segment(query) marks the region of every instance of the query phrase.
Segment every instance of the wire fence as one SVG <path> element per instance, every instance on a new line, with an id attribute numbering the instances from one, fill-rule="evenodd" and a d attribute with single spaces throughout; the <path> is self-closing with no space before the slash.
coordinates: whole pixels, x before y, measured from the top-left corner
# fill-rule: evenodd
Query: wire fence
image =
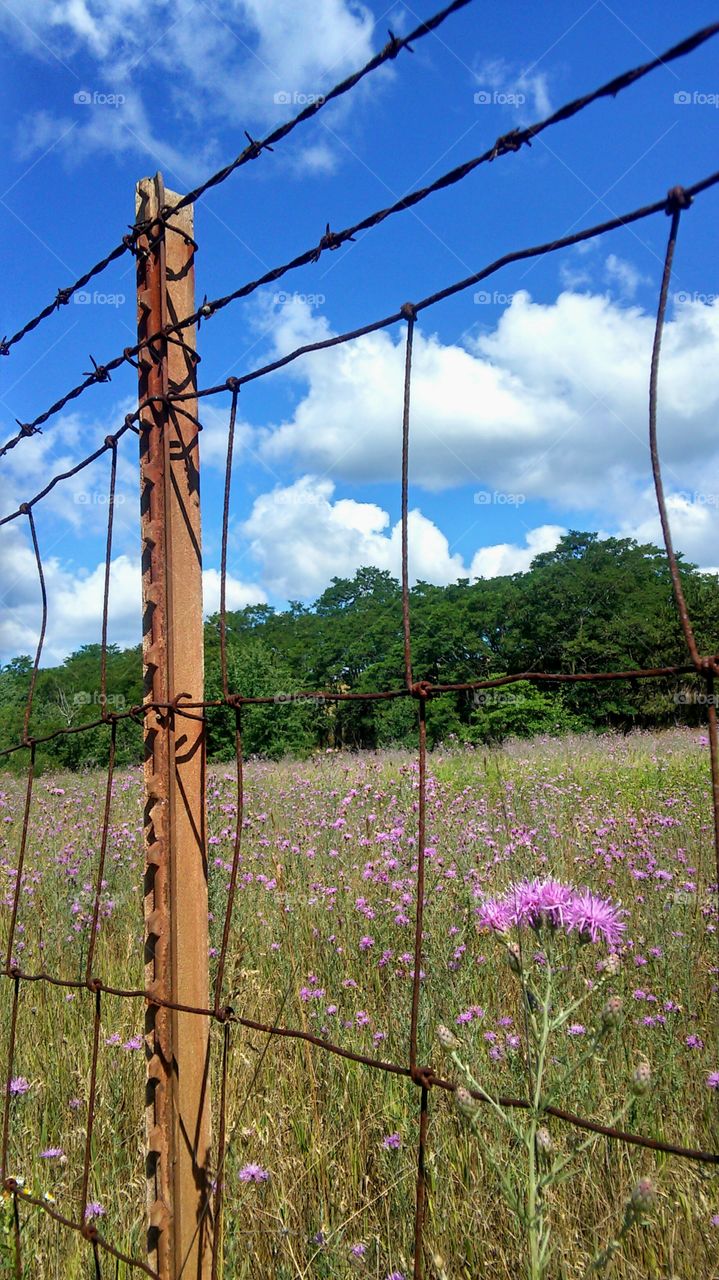
<path id="1" fill-rule="evenodd" d="M 101 1025 L 108 1002 L 119 999 L 211 1019 L 222 1031 L 218 1130 L 212 1176 L 202 1213 L 213 1222 L 212 1278 L 218 1277 L 225 1162 L 232 1138 L 227 1125 L 228 1082 L 241 1029 L 262 1033 L 267 1039 L 248 1088 L 252 1088 L 272 1040 L 301 1040 L 323 1053 L 410 1081 L 419 1089 L 414 1226 L 414 1278 L 423 1276 L 423 1234 L 427 1196 L 427 1127 L 432 1091 L 453 1091 L 456 1087 L 420 1057 L 418 1033 L 422 994 L 427 808 L 427 705 L 438 694 L 496 688 L 520 681 L 565 683 L 652 680 L 694 673 L 706 682 L 717 883 L 719 887 L 719 742 L 713 681 L 719 672 L 719 653 L 703 655 L 697 646 L 673 546 L 658 451 L 657 418 L 659 363 L 674 252 L 683 213 L 704 193 L 719 184 L 719 171 L 685 187 L 675 186 L 657 201 L 569 235 L 509 252 L 468 277 L 356 329 L 299 348 L 271 362 L 198 391 L 200 397 L 230 396 L 223 505 L 219 619 L 222 695 L 213 700 L 192 701 L 181 693 L 167 701 L 150 698 L 126 710 L 111 710 L 107 698 L 108 620 L 118 448 L 125 435 L 143 435 L 143 413 L 161 403 L 175 415 L 194 392 L 149 394 L 115 432 L 77 465 L 53 477 L 40 491 L 0 520 L 0 526 L 25 521 L 35 560 L 42 609 L 39 639 L 30 677 L 20 742 L 0 753 L 0 760 L 20 751 L 28 757 L 24 805 L 2 975 L 4 1007 L 9 1009 L 0 1163 L 3 1186 L 13 1199 L 16 1276 L 22 1275 L 22 1209 L 32 1206 L 85 1239 L 100 1277 L 104 1255 L 152 1277 L 161 1274 L 142 1259 L 125 1255 L 101 1234 L 89 1211 Z M 243 707 L 276 702 L 274 696 L 250 697 L 231 687 L 227 634 L 228 554 L 236 422 L 241 387 L 309 354 L 353 342 L 367 334 L 395 326 L 404 326 L 405 352 L 401 458 L 401 586 L 404 680 L 402 686 L 368 693 L 325 688 L 299 694 L 333 703 L 405 698 L 415 702 L 419 737 L 417 843 L 411 1004 L 404 1059 L 392 1062 L 353 1051 L 301 1027 L 282 1025 L 282 1008 L 269 1022 L 252 1019 L 230 1004 L 225 975 L 233 933 L 241 856 L 245 783 L 243 757 Z M 677 609 L 688 654 L 685 665 L 575 673 L 531 671 L 453 684 L 414 679 L 409 566 L 409 475 L 413 341 L 418 315 L 516 262 L 553 253 L 662 213 L 671 219 L 656 316 L 649 391 L 649 442 L 656 497 Z M 95 973 L 98 925 L 107 852 L 118 727 L 127 718 L 146 725 L 149 715 L 160 716 L 167 735 L 211 708 L 222 707 L 235 723 L 237 822 L 213 993 L 206 1008 L 166 1000 L 147 987 L 125 988 L 110 984 Z M 101 834 L 94 883 L 89 941 L 80 977 L 22 969 L 16 958 L 18 915 L 30 832 L 37 749 L 56 737 L 101 730 L 107 733 L 107 761 Z M 107 455 L 109 459 L 107 524 L 102 617 L 99 718 L 81 725 L 63 727 L 43 736 L 32 734 L 33 705 L 48 621 L 48 593 L 34 510 L 56 487 Z M 36 982 L 87 993 L 92 1012 L 88 1021 L 91 1065 L 85 1120 L 85 1141 L 77 1212 L 70 1216 L 24 1188 L 7 1170 L 11 1125 L 11 1083 L 15 1071 L 21 987 Z M 91 386 L 109 381 L 111 371 L 125 362 L 142 363 L 145 348 L 154 356 L 158 347 L 237 300 L 299 268 L 439 190 L 461 181 L 481 164 L 517 151 L 543 130 L 580 112 L 599 98 L 615 95 L 658 67 L 687 54 L 719 32 L 719 22 L 687 38 L 662 55 L 562 107 L 541 122 L 501 137 L 491 148 L 422 189 L 338 232 L 327 230 L 317 246 L 154 333 L 113 359 L 95 366 L 85 380 L 28 423 L 0 451 L 1 457 Z M 3 355 L 64 304 L 74 292 L 125 252 L 145 257 L 172 229 L 169 218 L 314 115 L 323 104 L 317 102 L 259 142 L 252 139 L 236 159 L 149 224 L 137 222 L 120 244 L 0 346 Z M 543 1111 L 571 1126 L 618 1142 L 710 1166 L 719 1166 L 719 1151 L 701 1150 L 603 1124 L 552 1104 Z M 457 0 L 402 40 L 393 35 L 381 53 L 325 96 L 327 102 L 351 89 L 361 78 L 434 29 L 469 0 Z M 528 1098 L 504 1096 L 494 1099 L 502 1108 L 530 1108 Z M 488 1102 L 487 1093 L 473 1091 L 478 1101 Z"/>

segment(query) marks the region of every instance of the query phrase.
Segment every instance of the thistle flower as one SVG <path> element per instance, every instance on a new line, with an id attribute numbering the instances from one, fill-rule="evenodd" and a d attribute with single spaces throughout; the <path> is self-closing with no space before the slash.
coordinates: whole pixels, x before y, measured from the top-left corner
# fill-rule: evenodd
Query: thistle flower
<path id="1" fill-rule="evenodd" d="M 513 922 L 513 914 L 511 906 L 505 899 L 486 899 L 477 910 L 477 924 L 479 928 L 488 929 L 498 933 L 506 933 Z"/>
<path id="2" fill-rule="evenodd" d="M 535 1137 L 536 1148 L 539 1155 L 543 1157 L 549 1157 L 553 1149 L 553 1143 L 550 1132 L 546 1126 L 541 1126 L 537 1129 Z"/>
<path id="3" fill-rule="evenodd" d="M 638 1064 L 635 1068 L 632 1074 L 631 1085 L 632 1092 L 637 1096 L 643 1096 L 648 1093 L 652 1083 L 651 1070 L 649 1063 L 645 1061 Z"/>
<path id="4" fill-rule="evenodd" d="M 616 994 L 608 998 L 602 1010 L 601 1021 L 602 1028 L 606 1030 L 612 1029 L 618 1026 L 621 1020 L 623 1004 L 622 998 Z"/>
<path id="5" fill-rule="evenodd" d="M 633 1210 L 638 1214 L 642 1214 L 651 1210 L 656 1200 L 656 1192 L 651 1180 L 649 1177 L 642 1177 L 636 1185 L 631 1195 L 630 1204 Z"/>
<path id="6" fill-rule="evenodd" d="M 478 1102 L 464 1086 L 457 1086 L 455 1093 L 455 1103 L 459 1111 L 467 1117 L 471 1117 L 477 1109 Z"/>
<path id="7" fill-rule="evenodd" d="M 262 1183 L 268 1181 L 270 1177 L 269 1172 L 256 1163 L 249 1163 L 240 1170 L 238 1174 L 239 1180 L 246 1183 L 252 1182 L 257 1183 Z"/>
<path id="8" fill-rule="evenodd" d="M 505 903 L 513 909 L 513 923 L 519 925 L 528 925 L 539 932 L 544 925 L 554 929 L 563 925 L 565 909 L 571 904 L 573 895 L 570 887 L 552 878 L 543 880 L 520 881 L 509 890 L 504 899 Z"/>
<path id="9" fill-rule="evenodd" d="M 458 1048 L 461 1043 L 458 1038 L 449 1028 L 442 1024 L 437 1026 L 436 1035 L 440 1045 L 445 1051 L 450 1052 Z"/>
<path id="10" fill-rule="evenodd" d="M 612 953 L 600 963 L 599 968 L 604 975 L 610 978 L 617 977 L 621 969 L 621 962 L 619 957 L 616 953 Z"/>
<path id="11" fill-rule="evenodd" d="M 620 918 L 623 913 L 622 909 L 610 901 L 599 897 L 587 889 L 573 895 L 571 901 L 565 910 L 564 917 L 568 933 L 577 930 L 581 941 L 596 943 L 603 940 L 609 947 L 615 948 L 619 943 L 626 927 Z"/>

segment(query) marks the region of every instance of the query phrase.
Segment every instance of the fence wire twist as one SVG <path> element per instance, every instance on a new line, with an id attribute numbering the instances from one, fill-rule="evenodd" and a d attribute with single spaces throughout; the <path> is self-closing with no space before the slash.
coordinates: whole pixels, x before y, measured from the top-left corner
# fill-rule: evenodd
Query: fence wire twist
<path id="1" fill-rule="evenodd" d="M 421 1280 L 423 1263 L 423 1233 L 427 1194 L 426 1151 L 430 1096 L 434 1089 L 451 1093 L 456 1087 L 419 1058 L 418 1033 L 421 998 L 427 797 L 427 704 L 438 694 L 499 687 L 523 680 L 561 684 L 663 678 L 692 672 L 703 679 L 711 696 L 719 669 L 719 653 L 703 655 L 698 648 L 684 594 L 664 495 L 657 434 L 659 362 L 673 258 L 682 215 L 695 198 L 719 183 L 719 171 L 688 187 L 675 186 L 660 200 L 574 234 L 507 253 L 473 275 L 360 328 L 300 348 L 261 367 L 199 391 L 201 398 L 230 393 L 222 523 L 219 626 L 222 697 L 194 703 L 181 694 L 169 702 L 148 701 L 124 711 L 108 710 L 106 695 L 109 609 L 114 507 L 119 441 L 129 433 L 137 433 L 142 410 L 162 399 L 178 411 L 190 392 L 148 397 L 98 449 L 72 468 L 53 477 L 42 490 L 0 521 L 0 526 L 26 517 L 42 604 L 39 638 L 30 678 L 20 742 L 0 753 L 0 759 L 22 750 L 28 755 L 22 823 L 2 976 L 11 995 L 0 1158 L 0 1180 L 13 1199 L 17 1276 L 22 1272 L 20 1206 L 33 1206 L 87 1241 L 99 1277 L 103 1254 L 157 1279 L 158 1273 L 141 1259 L 124 1254 L 105 1238 L 88 1215 L 97 1096 L 99 1041 L 104 1004 L 117 998 L 212 1019 L 222 1030 L 219 1119 L 214 1188 L 202 1212 L 213 1217 L 212 1279 L 218 1280 L 225 1163 L 234 1133 L 227 1130 L 227 1093 L 236 1027 L 262 1033 L 267 1037 L 244 1099 L 249 1097 L 272 1040 L 285 1038 L 304 1042 L 324 1052 L 374 1071 L 406 1078 L 419 1089 L 414 1229 L 414 1278 Z M 227 645 L 227 589 L 229 526 L 236 418 L 241 387 L 309 353 L 352 342 L 364 335 L 399 324 L 406 325 L 401 458 L 401 587 L 404 687 L 370 692 L 315 690 L 306 693 L 333 703 L 411 697 L 417 704 L 419 774 L 413 968 L 406 1060 L 397 1063 L 362 1054 L 281 1021 L 286 995 L 273 1021 L 249 1018 L 226 1002 L 225 971 L 232 934 L 241 850 L 245 791 L 242 730 L 242 707 L 275 702 L 273 696 L 248 697 L 230 687 Z M 408 518 L 413 336 L 418 314 L 514 262 L 546 255 L 662 212 L 671 218 L 656 317 L 649 388 L 649 444 L 655 491 L 677 610 L 689 658 L 687 664 L 619 671 L 563 672 L 528 671 L 474 681 L 435 683 L 413 678 Z M 110 820 L 118 724 L 127 717 L 142 722 L 149 712 L 163 712 L 167 729 L 212 707 L 222 707 L 234 718 L 237 814 L 232 861 L 214 987 L 207 1009 L 162 999 L 149 989 L 112 986 L 93 972 Z M 99 853 L 94 884 L 91 927 L 83 978 L 23 970 L 14 958 L 20 898 L 29 836 L 37 747 L 59 736 L 93 731 L 100 726 L 108 731 L 108 755 Z M 110 453 L 101 637 L 101 716 L 94 721 L 41 736 L 31 734 L 32 711 L 48 620 L 48 603 L 43 564 L 33 510 L 55 487 L 106 455 Z M 83 1161 L 76 1217 L 70 1217 L 28 1191 L 8 1173 L 12 1080 L 16 1053 L 21 985 L 39 983 L 86 992 L 92 1004 L 91 1055 Z M 316 259 L 322 250 L 335 248 L 394 213 L 467 176 L 479 164 L 516 151 L 544 129 L 579 112 L 600 97 L 613 96 L 662 64 L 688 53 L 719 32 L 719 22 L 679 43 L 665 54 L 559 109 L 544 121 L 504 136 L 487 152 L 395 204 L 336 234 L 328 229 L 319 246 L 199 310 L 146 339 L 145 346 L 179 332 L 283 274 Z M 261 142 L 251 140 L 239 157 L 163 213 L 152 227 L 136 227 L 111 253 L 0 346 L 3 355 L 90 279 L 126 251 L 136 252 L 140 235 L 162 238 L 170 217 L 321 109 L 315 103 Z M 573 1127 L 620 1142 L 708 1165 L 719 1165 L 719 1152 L 696 1149 L 606 1125 L 552 1104 L 542 1110 Z M 365 75 L 433 29 L 469 0 L 457 0 L 402 40 L 392 35 L 386 49 L 328 94 L 325 101 L 348 91 Z M 0 456 L 91 385 L 109 380 L 109 371 L 141 354 L 141 344 L 103 366 L 21 430 L 0 452 Z M 715 703 L 707 699 L 717 886 L 719 893 L 719 738 Z M 527 1098 L 500 1095 L 491 1100 L 507 1108 L 531 1108 Z M 488 1094 L 474 1090 L 477 1101 L 488 1102 Z"/>

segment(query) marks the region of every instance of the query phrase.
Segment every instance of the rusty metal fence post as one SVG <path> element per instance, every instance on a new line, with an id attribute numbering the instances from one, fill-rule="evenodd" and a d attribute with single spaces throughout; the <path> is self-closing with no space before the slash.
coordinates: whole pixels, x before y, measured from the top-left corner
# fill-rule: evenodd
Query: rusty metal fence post
<path id="1" fill-rule="evenodd" d="M 141 350 L 139 366 L 142 566 L 144 702 L 159 705 L 145 712 L 145 956 L 147 989 L 162 1000 L 194 1007 L 208 1008 L 208 905 L 205 827 L 205 743 L 202 711 L 182 710 L 183 702 L 203 702 L 202 579 L 197 406 L 194 397 L 173 404 L 167 396 L 196 390 L 194 325 L 178 335 L 159 337 Z M 202 1280 L 210 1275 L 211 1251 L 209 1022 L 209 1017 L 148 1004 L 146 1019 L 147 1085 L 146 1103 L 148 1260 L 163 1280 Z M 161 174 L 137 184 L 136 219 L 144 227 L 137 249 L 139 343 L 194 311 L 194 270 L 193 209 L 188 205 L 166 221 L 155 221 L 165 205 L 180 198 L 164 189 Z"/>

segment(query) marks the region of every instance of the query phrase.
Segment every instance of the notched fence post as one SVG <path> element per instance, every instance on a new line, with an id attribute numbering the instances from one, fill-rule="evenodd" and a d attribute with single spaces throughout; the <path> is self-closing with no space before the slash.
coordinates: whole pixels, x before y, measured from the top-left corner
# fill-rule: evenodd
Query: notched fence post
<path id="1" fill-rule="evenodd" d="M 208 1009 L 208 908 L 205 821 L 205 736 L 202 710 L 182 710 L 183 704 L 203 702 L 202 580 L 197 403 L 193 397 L 174 404 L 168 395 L 196 391 L 195 327 L 182 329 L 180 340 L 163 335 L 167 326 L 194 311 L 193 207 L 184 207 L 164 225 L 157 215 L 180 197 L 165 190 L 160 174 L 137 184 L 136 219 L 145 229 L 137 245 L 139 373 L 141 500 L 144 700 L 153 707 L 145 711 L 145 956 L 147 989 L 164 1002 Z M 146 1100 L 146 1161 L 148 1213 L 148 1260 L 163 1280 L 202 1280 L 210 1274 L 211 1214 L 208 1209 L 211 1145 L 208 1017 L 148 1004 L 146 1016 L 147 1085 Z"/>

